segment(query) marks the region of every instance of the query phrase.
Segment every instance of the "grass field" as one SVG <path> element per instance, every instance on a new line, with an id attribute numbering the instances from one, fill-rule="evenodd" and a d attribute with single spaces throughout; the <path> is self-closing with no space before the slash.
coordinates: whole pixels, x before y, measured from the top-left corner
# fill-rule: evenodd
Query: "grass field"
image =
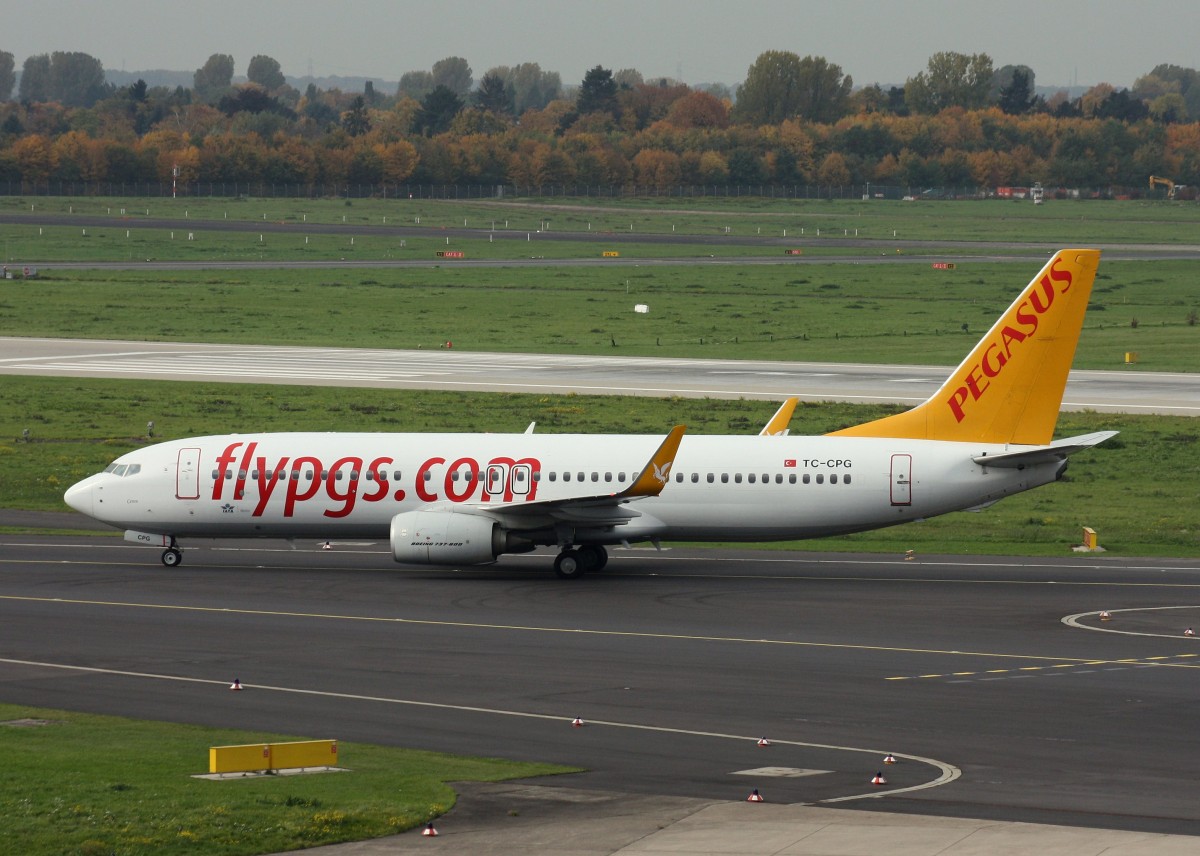
<path id="1" fill-rule="evenodd" d="M 299 270 L 159 272 L 92 270 L 47 271 L 36 281 L 0 281 L 0 335 L 398 348 L 436 347 L 448 339 L 464 350 L 955 365 L 1037 270 L 1037 264 L 971 262 L 945 272 L 923 264 L 764 266 L 662 266 L 610 269 L 557 267 L 468 269 L 447 266 L 397 270 Z M 1200 293 L 1195 262 L 1166 261 L 1154 263 L 1102 262 L 1075 367 L 1193 372 L 1200 344 Z M 1127 351 L 1141 354 L 1137 366 L 1122 365 Z M 649 305 L 649 315 L 632 311 L 637 303 Z"/>
<path id="2" fill-rule="evenodd" d="M 208 771 L 208 747 L 310 739 L 47 710 L 0 704 L 0 752 L 6 760 L 0 773 L 0 814 L 4 819 L 2 852 L 32 856 L 85 856 L 183 854 L 261 854 L 385 836 L 416 827 L 450 810 L 457 796 L 446 782 L 493 781 L 573 771 L 560 767 L 339 742 L 339 762 L 351 772 L 267 777 L 220 782 L 191 777 Z"/>
<path id="3" fill-rule="evenodd" d="M 1196 202 L 1152 201 L 1086 201 L 1052 200 L 1039 207 L 1027 201 L 994 200 L 914 203 L 882 200 L 790 200 L 755 197 L 729 198 L 663 197 L 645 199 L 562 198 L 477 201 L 410 199 L 241 199 L 210 197 L 137 199 L 0 197 L 0 213 L 79 214 L 113 216 L 121 227 L 136 228 L 140 217 L 177 218 L 181 228 L 207 220 L 209 229 L 226 220 L 373 226 L 393 225 L 418 226 L 434 231 L 447 227 L 492 228 L 535 232 L 543 227 L 556 231 L 710 235 L 716 238 L 784 234 L 790 237 L 841 237 L 847 234 L 884 241 L 1020 241 L 1057 244 L 1131 243 L 1196 244 L 1200 207 Z"/>
<path id="4" fill-rule="evenodd" d="M 431 392 L 189 383 L 10 377 L 0 387 L 0 505 L 12 508 L 65 510 L 60 494 L 74 481 L 99 470 L 121 453 L 145 444 L 145 424 L 153 419 L 157 440 L 216 433 L 281 430 L 448 431 L 520 432 L 533 420 L 541 432 L 662 434 L 681 421 L 695 434 L 755 434 L 776 408 L 773 402 Z M 1123 416 L 1075 413 L 1060 417 L 1059 437 L 1115 428 L 1123 433 L 1097 448 L 1073 457 L 1067 477 L 1062 482 L 1012 497 L 981 513 L 959 513 L 871 533 L 783 545 L 808 549 L 977 554 L 1064 555 L 1081 537 L 1081 526 L 1094 527 L 1112 555 L 1191 556 L 1200 554 L 1200 532 L 1194 512 L 1200 497 L 1200 420 L 1178 417 Z M 896 408 L 822 403 L 799 407 L 791 424 L 792 434 L 817 434 L 871 419 Z M 31 443 L 18 441 L 24 427 L 31 429 Z"/>

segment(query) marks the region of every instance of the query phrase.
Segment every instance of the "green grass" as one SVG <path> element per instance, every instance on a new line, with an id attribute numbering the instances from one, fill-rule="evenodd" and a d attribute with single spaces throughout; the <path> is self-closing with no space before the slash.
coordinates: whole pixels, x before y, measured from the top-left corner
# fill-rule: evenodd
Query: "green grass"
<path id="1" fill-rule="evenodd" d="M 191 778 L 208 770 L 208 747 L 301 738 L 0 705 L 0 722 L 27 719 L 45 721 L 41 726 L 0 726 L 0 814 L 4 819 L 4 851 L 26 856 L 176 854 L 261 854 L 396 834 L 429 821 L 450 809 L 456 800 L 450 781 L 491 781 L 568 772 L 567 768 L 339 742 L 340 763 L 352 772 L 259 778 L 220 782 Z"/>
<path id="2" fill-rule="evenodd" d="M 449 339 L 464 350 L 955 365 L 1037 271 L 1036 264 L 970 262 L 950 271 L 933 270 L 926 264 L 860 265 L 843 264 L 594 268 L 463 268 L 209 271 L 50 270 L 36 281 L 0 281 L 0 335 L 392 348 L 433 348 Z M 1074 367 L 1131 370 L 1194 371 L 1200 338 L 1197 262 L 1181 261 L 1102 263 Z M 1139 365 L 1123 368 L 1126 351 L 1141 353 Z M 651 307 L 647 316 L 632 311 L 637 302 Z"/>
<path id="3" fill-rule="evenodd" d="M 213 433 L 297 430 L 521 432 L 534 420 L 540 432 L 662 434 L 681 421 L 695 434 L 755 434 L 775 410 L 774 402 L 439 392 L 193 383 L 9 377 L 0 384 L 0 507 L 66 511 L 60 495 L 71 483 L 101 469 L 116 456 L 146 444 L 145 422 L 155 420 L 156 441 Z M 1095 449 L 1074 456 L 1065 480 L 1009 498 L 980 513 L 959 513 L 871 533 L 780 545 L 789 548 L 973 554 L 1062 555 L 1081 538 L 1081 526 L 1093 527 L 1112 556 L 1200 556 L 1200 530 L 1194 512 L 1200 501 L 1200 421 L 1191 418 L 1072 413 L 1059 417 L 1058 437 L 1115 429 L 1122 434 Z M 819 434 L 872 419 L 898 408 L 841 404 L 799 406 L 791 425 L 792 435 Z M 22 428 L 31 429 L 31 443 L 19 441 Z"/>
<path id="4" fill-rule="evenodd" d="M 545 225 L 557 232 L 577 231 L 707 235 L 726 237 L 779 234 L 786 228 L 789 236 L 841 236 L 846 233 L 883 241 L 932 240 L 948 243 L 979 240 L 1093 244 L 1098 242 L 1195 244 L 1195 227 L 1200 224 L 1200 207 L 1192 202 L 1052 200 L 1039 207 L 1027 201 L 998 200 L 914 203 L 882 200 L 790 200 L 755 197 L 727 198 L 663 197 L 640 199 L 563 198 L 473 201 L 411 199 L 239 199 L 212 197 L 134 199 L 38 197 L 0 199 L 0 212 L 113 216 L 122 228 L 134 228 L 147 217 L 178 219 L 181 228 L 205 220 L 357 225 L 418 225 L 432 231 L 450 227 L 495 228 L 534 232 Z"/>

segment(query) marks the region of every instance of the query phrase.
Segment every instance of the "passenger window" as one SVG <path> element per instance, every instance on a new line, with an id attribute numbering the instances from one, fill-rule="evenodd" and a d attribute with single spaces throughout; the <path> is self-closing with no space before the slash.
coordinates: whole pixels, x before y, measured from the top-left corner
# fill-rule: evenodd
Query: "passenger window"
<path id="1" fill-rule="evenodd" d="M 552 471 L 548 473 L 549 481 L 551 482 L 555 482 L 556 480 L 556 473 Z"/>
<path id="2" fill-rule="evenodd" d="M 851 474 L 848 473 L 843 476 L 843 483 L 847 485 L 851 483 Z"/>
<path id="3" fill-rule="evenodd" d="M 618 482 L 623 483 L 625 482 L 625 474 L 623 471 L 617 473 L 617 478 Z"/>
<path id="4" fill-rule="evenodd" d="M 796 484 L 796 475 L 794 474 L 789 474 L 789 484 Z"/>
<path id="5" fill-rule="evenodd" d="M 699 481 L 699 475 L 698 473 L 694 473 L 691 475 L 691 479 L 692 483 L 698 483 Z"/>
<path id="6" fill-rule="evenodd" d="M 752 484 L 756 483 L 756 475 L 752 473 L 748 475 L 748 482 Z"/>
<path id="7" fill-rule="evenodd" d="M 810 483 L 810 474 L 804 473 L 802 478 L 802 482 L 806 485 Z"/>
<path id="8" fill-rule="evenodd" d="M 682 483 L 684 480 L 684 474 L 680 473 L 676 473 L 675 477 L 676 483 Z"/>
<path id="9" fill-rule="evenodd" d="M 314 478 L 315 471 L 311 470 L 305 470 L 305 479 L 311 482 Z"/>
<path id="10" fill-rule="evenodd" d="M 729 476 L 727 473 L 723 473 L 722 475 L 721 473 L 721 481 L 724 485 L 725 484 L 729 482 Z"/>
<path id="11" fill-rule="evenodd" d="M 710 473 L 706 475 L 706 478 L 707 482 L 711 484 L 714 483 L 714 474 Z"/>
<path id="12" fill-rule="evenodd" d="M 783 474 L 776 474 L 775 479 L 776 484 L 783 484 Z M 794 481 L 794 475 L 793 478 Z"/>
<path id="13" fill-rule="evenodd" d="M 739 474 L 735 474 L 734 479 L 735 483 L 739 484 L 742 483 L 742 474 L 738 473 Z"/>
<path id="14" fill-rule="evenodd" d="M 607 484 L 612 482 L 612 473 L 607 471 L 604 475 L 604 480 Z"/>
<path id="15" fill-rule="evenodd" d="M 830 483 L 833 484 L 837 484 L 838 482 L 838 478 L 837 474 L 831 474 L 830 477 Z"/>
<path id="16" fill-rule="evenodd" d="M 823 474 L 817 474 L 816 477 L 816 483 L 819 484 L 823 484 L 824 482 L 824 478 Z"/>
<path id="17" fill-rule="evenodd" d="M 570 482 L 571 480 L 571 474 L 568 470 L 568 472 L 564 472 L 563 477 L 563 481 L 566 482 Z"/>

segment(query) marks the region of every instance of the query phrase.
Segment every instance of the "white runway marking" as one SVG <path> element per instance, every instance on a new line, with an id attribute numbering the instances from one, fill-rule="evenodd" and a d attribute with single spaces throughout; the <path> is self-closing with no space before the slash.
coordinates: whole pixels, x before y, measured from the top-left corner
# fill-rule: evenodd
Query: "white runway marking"
<path id="1" fill-rule="evenodd" d="M 258 692 L 284 693 L 326 698 L 416 707 L 431 709 L 540 720 L 568 724 L 573 720 L 571 715 L 537 713 L 504 709 L 431 702 L 418 700 L 256 684 L 242 684 L 246 689 Z M 228 687 L 228 680 L 199 678 L 6 658 L 0 658 L 0 663 L 18 666 L 73 671 L 82 673 Z M 962 775 L 958 767 L 934 759 L 892 752 L 896 758 L 929 765 L 938 770 L 938 776 L 930 781 L 910 787 L 856 794 L 817 801 L 829 803 L 881 797 L 924 790 L 950 783 Z M 588 719 L 588 725 L 696 737 L 750 742 L 759 739 L 753 736 L 655 726 L 636 723 Z M 803 748 L 876 754 L 881 757 L 888 753 L 882 750 L 774 739 L 772 743 Z"/>

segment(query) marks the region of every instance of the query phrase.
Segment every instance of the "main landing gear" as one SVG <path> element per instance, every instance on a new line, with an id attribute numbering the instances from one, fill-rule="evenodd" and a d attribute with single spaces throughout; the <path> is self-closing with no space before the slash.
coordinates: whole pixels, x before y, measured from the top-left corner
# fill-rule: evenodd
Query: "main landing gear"
<path id="1" fill-rule="evenodd" d="M 178 566 L 182 560 L 182 552 L 178 547 L 173 536 L 170 545 L 161 555 L 161 561 L 164 566 L 171 568 Z"/>
<path id="2" fill-rule="evenodd" d="M 576 579 L 588 572 L 598 571 L 604 568 L 609 558 L 604 546 L 588 544 L 573 548 L 564 549 L 556 558 L 554 564 L 555 573 L 562 579 Z"/>

